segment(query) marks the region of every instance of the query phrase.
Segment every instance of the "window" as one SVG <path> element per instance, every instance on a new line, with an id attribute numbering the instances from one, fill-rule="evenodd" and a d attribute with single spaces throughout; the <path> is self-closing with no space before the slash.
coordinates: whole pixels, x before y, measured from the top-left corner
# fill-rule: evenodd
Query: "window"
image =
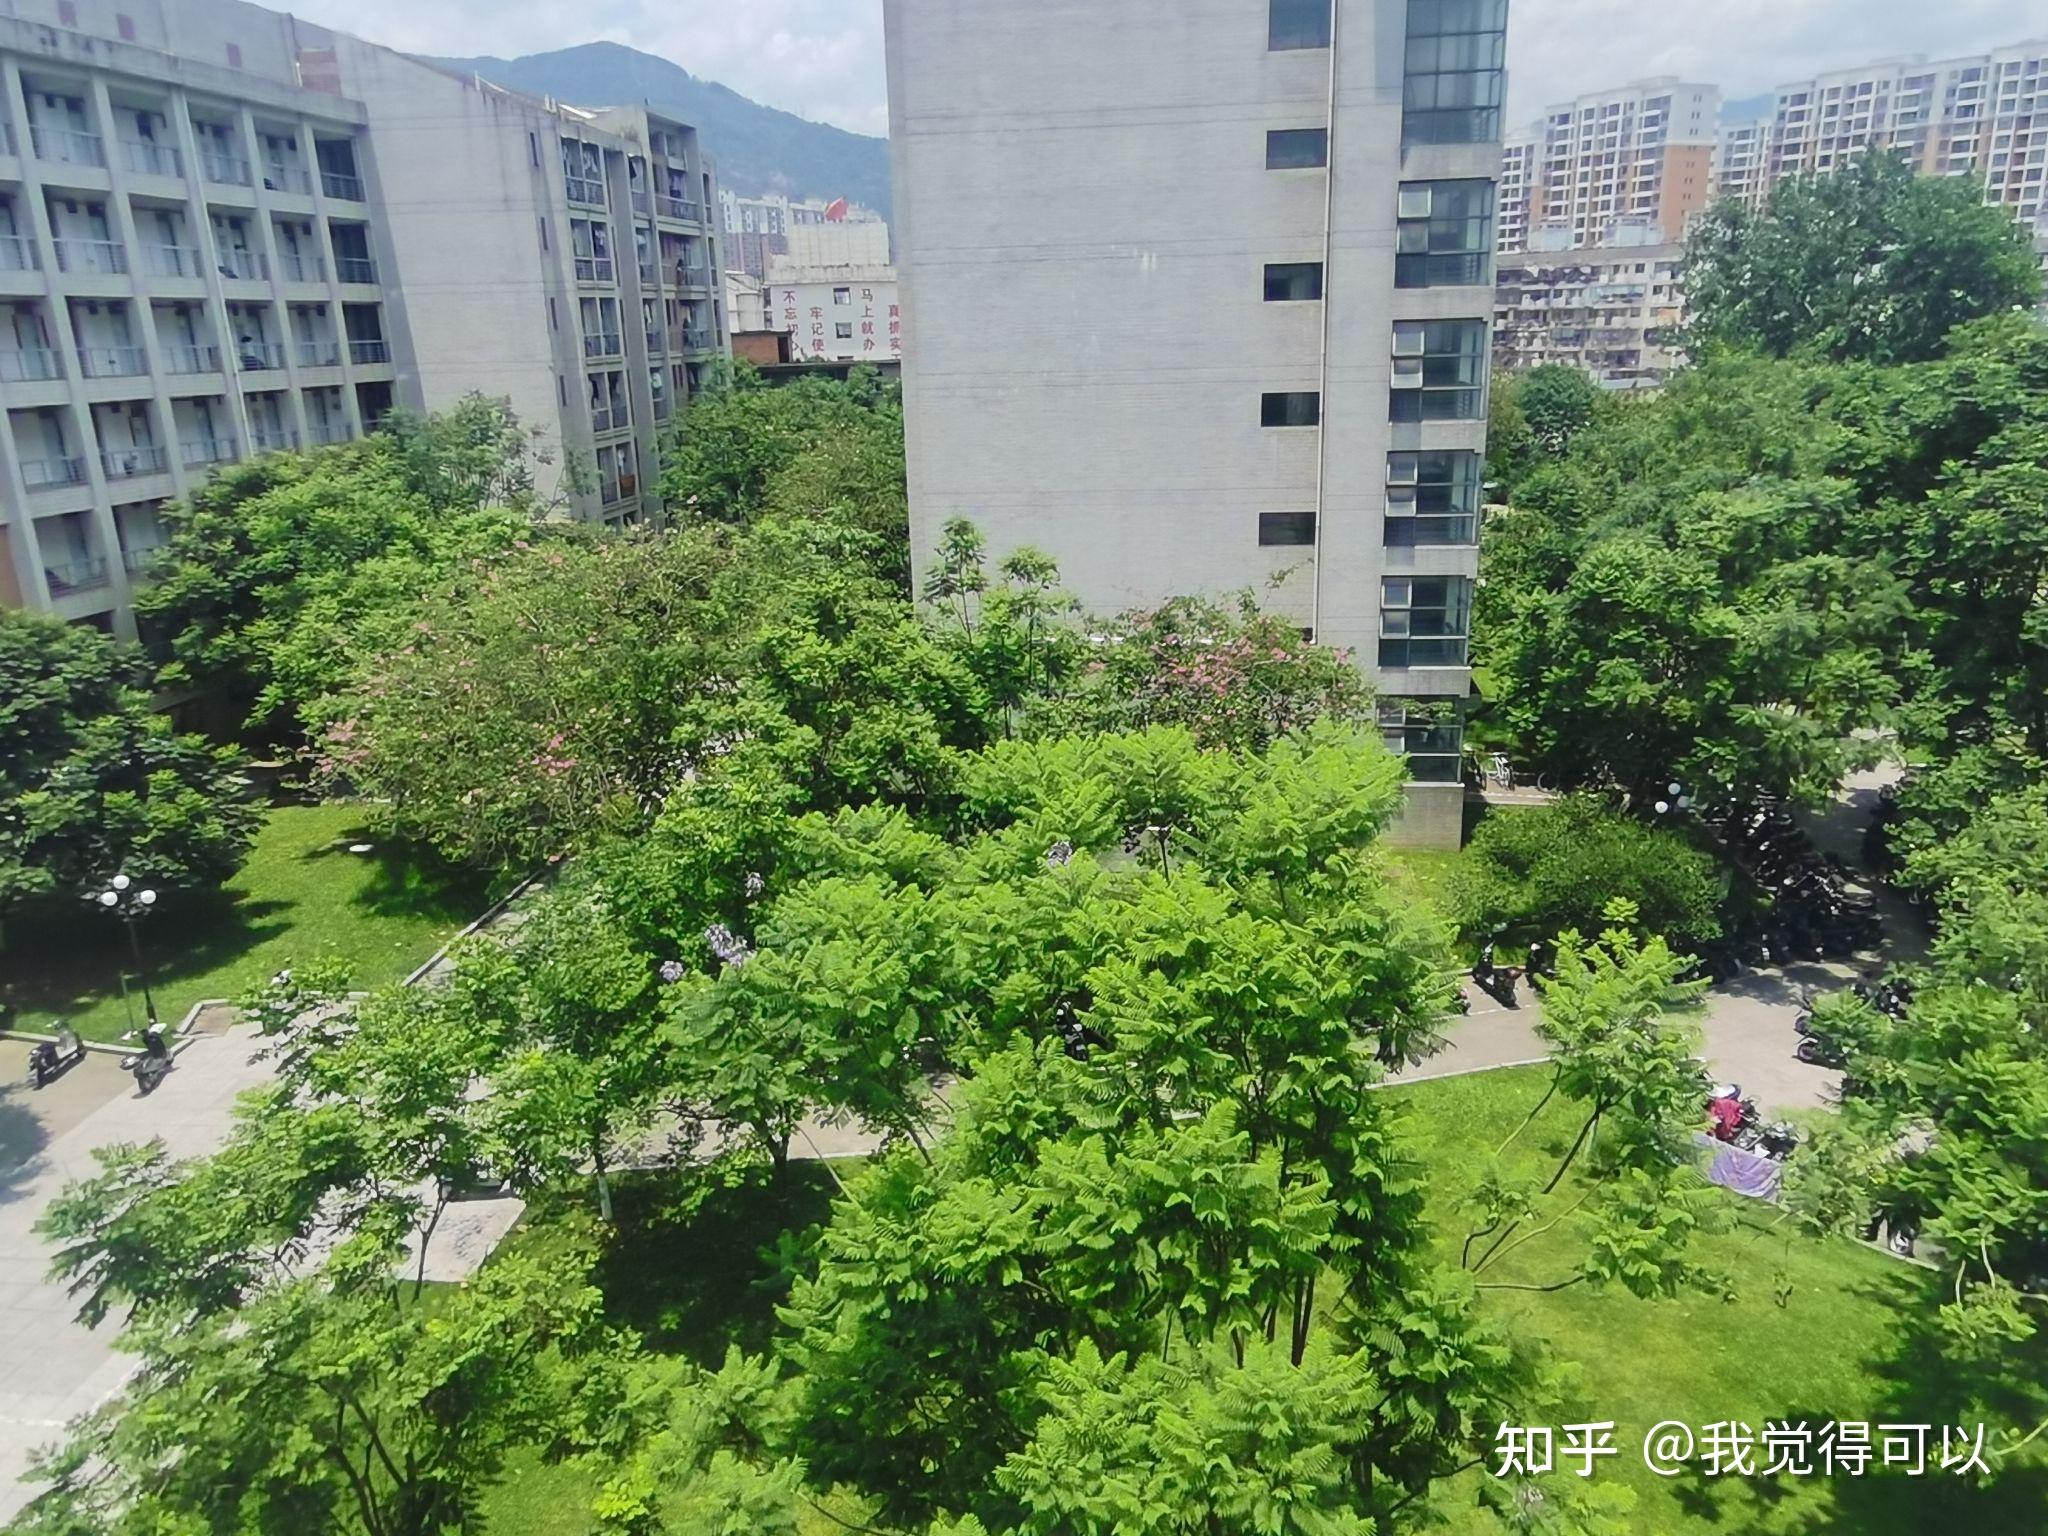
<path id="1" fill-rule="evenodd" d="M 1377 717 L 1388 750 L 1407 759 L 1410 778 L 1415 783 L 1458 783 L 1462 776 L 1462 727 L 1455 706 L 1446 701 L 1381 699 Z"/>
<path id="2" fill-rule="evenodd" d="M 1424 322 L 1397 322 L 1394 328 L 1393 363 L 1390 420 L 1395 423 L 1480 419 L 1483 413 L 1487 354 L 1487 323 L 1483 319 Z"/>
<path id="3" fill-rule="evenodd" d="M 1269 264 L 1265 265 L 1265 302 L 1301 302 L 1322 300 L 1324 266 L 1319 262 Z"/>
<path id="4" fill-rule="evenodd" d="M 1463 667 L 1467 659 L 1471 582 L 1466 577 L 1383 577 L 1379 661 L 1382 668 Z"/>
<path id="5" fill-rule="evenodd" d="M 240 70 L 243 66 L 243 60 L 241 48 L 238 44 L 231 42 L 226 45 L 227 64 L 230 68 Z"/>
<path id="6" fill-rule="evenodd" d="M 1404 183 L 1399 192 L 1396 285 L 1400 288 L 1489 284 L 1488 268 L 1495 241 L 1493 231 L 1494 193 L 1492 183 L 1480 180 Z"/>
<path id="7" fill-rule="evenodd" d="M 1312 512 L 1260 513 L 1258 531 L 1260 546 L 1309 546 L 1315 544 L 1316 528 L 1316 515 Z"/>
<path id="8" fill-rule="evenodd" d="M 835 306 L 846 306 L 852 304 L 852 293 L 850 288 L 836 287 L 833 292 L 833 301 Z"/>
<path id="9" fill-rule="evenodd" d="M 1405 67 L 1403 137 L 1405 143 L 1485 143 L 1500 137 L 1504 74 L 1507 0 L 1409 0 Z"/>
<path id="10" fill-rule="evenodd" d="M 1268 131 L 1267 139 L 1267 166 L 1268 170 L 1324 167 L 1327 163 L 1327 128 Z"/>
<path id="11" fill-rule="evenodd" d="M 137 35 L 134 21 L 131 15 L 123 13 L 116 16 L 118 35 L 122 41 L 129 42 L 135 41 Z"/>
<path id="12" fill-rule="evenodd" d="M 1312 427 L 1319 424 L 1320 395 L 1314 391 L 1270 392 L 1262 396 L 1261 421 L 1265 427 Z"/>
<path id="13" fill-rule="evenodd" d="M 546 216 L 541 216 L 538 222 L 540 249 L 546 253 L 550 248 L 548 221 Z"/>
<path id="14" fill-rule="evenodd" d="M 1328 48 L 1332 40 L 1332 0 L 1269 0 L 1269 51 L 1279 51 Z"/>
<path id="15" fill-rule="evenodd" d="M 57 9 L 58 13 L 59 24 L 67 28 L 75 28 L 77 24 L 77 14 L 75 0 L 59 0 Z"/>
<path id="16" fill-rule="evenodd" d="M 1438 451 L 1434 452 L 1397 452 L 1389 455 L 1384 541 L 1390 547 L 1476 544 L 1483 482 L 1483 458 L 1477 451 Z"/>
<path id="17" fill-rule="evenodd" d="M 851 340 L 853 333 L 853 327 L 851 322 L 837 322 L 835 329 L 837 338 L 843 340 Z"/>

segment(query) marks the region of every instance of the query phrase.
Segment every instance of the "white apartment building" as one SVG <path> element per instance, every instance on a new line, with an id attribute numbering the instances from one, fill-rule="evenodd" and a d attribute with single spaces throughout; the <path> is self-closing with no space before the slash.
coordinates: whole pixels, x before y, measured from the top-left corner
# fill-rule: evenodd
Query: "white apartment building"
<path id="1" fill-rule="evenodd" d="M 133 635 L 130 598 L 163 534 L 157 512 L 220 466 L 266 451 L 346 441 L 396 407 L 433 410 L 474 391 L 509 398 L 543 457 L 540 491 L 576 516 L 624 521 L 644 511 L 659 428 L 724 345 L 711 172 L 691 129 L 634 108 L 585 113 L 453 77 L 386 49 L 235 0 L 16 0 L 0 23 L 0 590 L 0 601 Z"/>
<path id="2" fill-rule="evenodd" d="M 804 266 L 780 259 L 770 263 L 769 277 L 761 290 L 765 329 L 780 330 L 790 335 L 792 358 L 799 362 L 900 362 L 904 355 L 904 321 L 896 268 L 883 264 L 868 266 L 826 265 Z"/>
<path id="3" fill-rule="evenodd" d="M 766 278 L 770 263 L 781 257 L 802 266 L 887 265 L 892 257 L 887 223 L 871 210 L 846 201 L 793 200 L 778 193 L 749 198 L 726 191 L 720 193 L 721 224 L 726 236 L 727 265 L 756 278 Z"/>
<path id="4" fill-rule="evenodd" d="M 1901 152 L 1922 174 L 1968 176 L 1984 181 L 1987 201 L 2004 206 L 2048 237 L 2048 39 L 2036 39 L 1981 55 L 1931 62 L 1919 57 L 1885 60 L 1779 87 L 1768 115 L 1761 122 L 1731 125 L 1722 134 L 1718 178 L 1721 194 L 1761 207 L 1773 186 L 1787 177 L 1831 171 L 1873 148 Z"/>
<path id="5" fill-rule="evenodd" d="M 1416 786 L 1403 836 L 1454 845 L 1461 825 L 1460 709 L 1470 690 L 1468 644 L 1485 442 L 1506 0 L 1184 0 L 1176 5 L 1017 6 L 1005 0 L 885 0 L 900 271 L 906 315 L 919 338 L 904 360 L 913 543 L 920 578 L 947 518 L 975 519 L 997 557 L 1023 544 L 1047 550 L 1088 608 L 1108 614 L 1183 594 L 1255 590 L 1270 611 L 1353 656 L 1379 687 L 1389 742 L 1409 755 Z"/>
<path id="6" fill-rule="evenodd" d="M 1660 76 L 1550 107 L 1538 125 L 1509 139 L 1502 182 L 1501 251 L 1599 246 L 1629 239 L 1682 240 L 1690 221 L 1706 207 L 1714 188 L 1713 165 L 1720 109 L 1719 88 Z"/>
<path id="7" fill-rule="evenodd" d="M 1661 244 L 1632 247 L 1593 247 L 1555 252 L 1530 252 L 1501 256 L 1498 262 L 1494 340 L 1496 366 L 1503 371 L 1521 371 L 1549 363 L 1578 367 L 1614 391 L 1653 388 L 1663 384 L 1683 361 L 1677 343 L 1683 320 L 1683 245 Z"/>

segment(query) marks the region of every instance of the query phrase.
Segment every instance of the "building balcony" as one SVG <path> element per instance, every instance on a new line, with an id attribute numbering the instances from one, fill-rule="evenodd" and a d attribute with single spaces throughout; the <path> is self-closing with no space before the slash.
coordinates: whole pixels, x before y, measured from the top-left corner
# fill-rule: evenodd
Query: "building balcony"
<path id="1" fill-rule="evenodd" d="M 296 352 L 297 365 L 306 369 L 338 367 L 341 363 L 341 345 L 335 341 L 299 342 Z"/>
<path id="2" fill-rule="evenodd" d="M 256 372 L 283 368 L 285 364 L 285 351 L 281 344 L 247 341 L 238 341 L 234 347 L 237 369 L 242 372 Z"/>
<path id="3" fill-rule="evenodd" d="M 169 465 L 168 451 L 163 447 L 151 444 L 141 444 L 119 449 L 103 450 L 101 454 L 103 473 L 109 481 L 126 480 L 165 472 Z"/>
<path id="4" fill-rule="evenodd" d="M 220 252 L 219 271 L 222 276 L 231 280 L 265 282 L 269 280 L 270 270 L 267 258 L 259 253 L 238 249 L 225 249 Z"/>
<path id="5" fill-rule="evenodd" d="M 651 354 L 658 354 L 665 350 L 665 338 L 663 332 L 658 328 L 651 328 L 644 331 L 644 338 L 646 350 Z"/>
<path id="6" fill-rule="evenodd" d="M 607 482 L 601 487 L 602 504 L 608 508 L 618 506 L 637 498 L 638 492 L 637 475 L 621 475 L 614 481 Z"/>
<path id="7" fill-rule="evenodd" d="M 281 427 L 252 427 L 250 433 L 251 448 L 256 452 L 279 452 L 296 451 L 300 441 L 297 431 Z"/>
<path id="8" fill-rule="evenodd" d="M 116 241 L 63 238 L 54 242 L 60 271 L 72 274 L 121 275 L 129 271 L 124 249 Z"/>
<path id="9" fill-rule="evenodd" d="M 77 352 L 82 376 L 91 379 L 126 378 L 143 375 L 148 372 L 147 354 L 143 348 L 130 345 L 113 346 L 81 346 Z"/>
<path id="10" fill-rule="evenodd" d="M 319 284 L 326 282 L 326 267 L 324 258 L 294 253 L 286 253 L 278 257 L 284 280 L 291 282 Z"/>
<path id="11" fill-rule="evenodd" d="M 21 383 L 57 380 L 63 377 L 62 359 L 56 349 L 44 347 L 27 347 L 0 351 L 0 382 Z"/>
<path id="12" fill-rule="evenodd" d="M 142 247 L 145 269 L 153 276 L 167 277 L 200 278 L 204 272 L 204 260 L 201 252 L 194 248 L 154 244 Z"/>
<path id="13" fill-rule="evenodd" d="M 175 343 L 162 348 L 166 374 L 187 376 L 221 372 L 221 361 L 219 349 L 213 345 L 192 343 Z"/>
<path id="14" fill-rule="evenodd" d="M 674 220 L 697 223 L 703 223 L 703 205 L 690 200 L 665 194 L 657 194 L 655 198 L 655 210 L 658 216 Z"/>
<path id="15" fill-rule="evenodd" d="M 36 270 L 34 246 L 26 237 L 15 235 L 0 236 L 0 272 L 31 272 Z"/>
<path id="16" fill-rule="evenodd" d="M 610 257 L 578 256 L 573 260 L 576 281 L 590 283 L 610 283 L 615 281 L 615 266 Z"/>
<path id="17" fill-rule="evenodd" d="M 618 333 L 594 333 L 585 335 L 583 339 L 583 352 L 587 359 L 611 358 L 621 355 L 623 349 L 622 338 Z"/>
<path id="18" fill-rule="evenodd" d="M 102 167 L 106 165 L 104 142 L 98 134 L 76 130 L 32 125 L 30 132 L 35 157 L 46 162 Z"/>
<path id="19" fill-rule="evenodd" d="M 643 213 L 650 213 L 652 201 L 650 193 L 645 187 L 632 187 L 629 192 L 629 199 L 631 207 L 636 211 Z"/>
<path id="20" fill-rule="evenodd" d="M 129 170 L 138 174 L 177 178 L 183 176 L 182 159 L 175 147 L 141 139 L 125 138 L 120 141 L 124 162 Z"/>
<path id="21" fill-rule="evenodd" d="M 605 187 L 602 180 L 571 175 L 565 178 L 565 191 L 567 199 L 571 204 L 600 208 L 606 207 Z"/>
<path id="22" fill-rule="evenodd" d="M 390 353 L 388 343 L 381 339 L 353 339 L 348 343 L 350 360 L 357 365 L 385 364 L 390 362 Z"/>
<path id="23" fill-rule="evenodd" d="M 333 445 L 351 440 L 351 432 L 346 420 L 313 424 L 309 429 L 309 435 L 313 444 L 322 446 Z"/>
<path id="24" fill-rule="evenodd" d="M 45 576 L 53 597 L 106 586 L 110 579 L 109 564 L 104 558 L 87 558 L 44 565 Z"/>
<path id="25" fill-rule="evenodd" d="M 683 351 L 707 351 L 715 349 L 716 343 L 712 330 L 708 327 L 686 327 L 680 333 L 680 346 Z"/>
<path id="26" fill-rule="evenodd" d="M 708 287 L 710 283 L 710 270 L 708 265 L 692 265 L 684 263 L 678 263 L 675 268 L 676 281 L 679 286 L 700 287 Z"/>
<path id="27" fill-rule="evenodd" d="M 360 203 L 365 201 L 363 182 L 356 176 L 324 170 L 321 174 L 321 188 L 327 198 Z"/>
<path id="28" fill-rule="evenodd" d="M 211 184 L 233 186 L 252 186 L 251 168 L 247 160 L 234 154 L 202 148 L 200 152 L 200 165 L 203 179 Z"/>
<path id="29" fill-rule="evenodd" d="M 122 558 L 124 567 L 129 574 L 139 577 L 145 575 L 150 568 L 164 556 L 165 546 L 157 545 L 148 547 L 124 550 Z"/>
<path id="30" fill-rule="evenodd" d="M 361 256 L 336 256 L 336 278 L 340 283 L 375 285 L 378 280 L 376 264 L 372 258 Z"/>
<path id="31" fill-rule="evenodd" d="M 30 490 L 51 489 L 86 484 L 86 467 L 84 458 L 61 456 L 21 460 L 21 470 L 26 488 Z"/>
<path id="32" fill-rule="evenodd" d="M 631 429 L 630 411 L 624 404 L 607 408 L 593 406 L 592 411 L 592 425 L 594 433 L 603 434 Z"/>
<path id="33" fill-rule="evenodd" d="M 639 280 L 642 286 L 651 287 L 658 282 L 658 263 L 650 260 L 638 263 L 638 270 Z"/>
<path id="34" fill-rule="evenodd" d="M 230 436 L 186 440 L 180 444 L 181 462 L 188 468 L 200 468 L 234 461 L 237 456 L 235 439 Z"/>
<path id="35" fill-rule="evenodd" d="M 302 195 L 310 195 L 312 190 L 310 177 L 304 170 L 296 166 L 275 162 L 267 163 L 264 169 L 263 184 L 267 190 Z"/>

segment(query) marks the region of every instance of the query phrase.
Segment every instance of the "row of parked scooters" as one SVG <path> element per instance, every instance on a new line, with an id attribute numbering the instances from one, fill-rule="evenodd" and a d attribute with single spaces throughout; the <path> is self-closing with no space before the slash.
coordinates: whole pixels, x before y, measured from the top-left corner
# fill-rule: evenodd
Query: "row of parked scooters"
<path id="1" fill-rule="evenodd" d="M 1736 862 L 1769 898 L 1769 908 L 1733 937 L 1708 946 L 1700 970 L 1715 980 L 1726 980 L 1746 968 L 1825 959 L 1845 959 L 1877 945 L 1883 935 L 1877 897 L 1836 855 L 1821 853 L 1784 803 L 1770 802 L 1701 811 L 1702 821 L 1718 833 Z"/>
<path id="2" fill-rule="evenodd" d="M 86 1047 L 73 1029 L 59 1024 L 50 1039 L 36 1042 L 29 1055 L 29 1081 L 38 1090 L 57 1080 L 86 1057 Z M 175 1057 L 159 1027 L 151 1023 L 140 1032 L 139 1049 L 124 1055 L 119 1065 L 134 1076 L 139 1093 L 146 1096 L 158 1086 L 174 1065 Z M 135 1042 L 138 1037 L 132 1032 L 122 1038 Z"/>
<path id="3" fill-rule="evenodd" d="M 1800 1135 L 1796 1127 L 1785 1121 L 1764 1122 L 1756 1103 L 1744 1095 L 1739 1084 L 1729 1083 L 1715 1088 L 1708 1102 L 1710 1134 L 1717 1140 L 1777 1161 L 1787 1160 L 1800 1144 Z"/>

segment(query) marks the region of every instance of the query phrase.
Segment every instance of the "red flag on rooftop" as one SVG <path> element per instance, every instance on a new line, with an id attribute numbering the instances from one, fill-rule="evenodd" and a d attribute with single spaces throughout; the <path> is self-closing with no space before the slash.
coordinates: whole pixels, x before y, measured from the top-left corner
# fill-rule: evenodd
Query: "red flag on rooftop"
<path id="1" fill-rule="evenodd" d="M 847 218 L 849 211 L 848 201 L 843 197 L 830 202 L 825 211 L 825 218 L 829 221 L 843 221 Z"/>

